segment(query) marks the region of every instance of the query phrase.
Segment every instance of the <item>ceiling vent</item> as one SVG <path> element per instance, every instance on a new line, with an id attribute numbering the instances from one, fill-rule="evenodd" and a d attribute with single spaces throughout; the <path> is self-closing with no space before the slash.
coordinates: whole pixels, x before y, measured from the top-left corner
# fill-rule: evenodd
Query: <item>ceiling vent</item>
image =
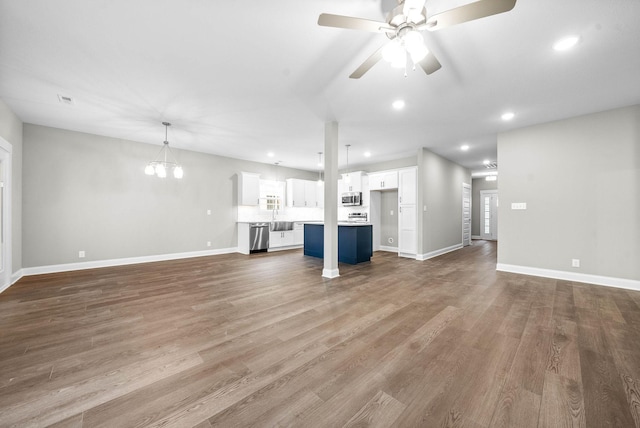
<path id="1" fill-rule="evenodd" d="M 488 162 L 490 163 L 486 163 L 485 166 L 488 169 L 496 169 L 497 167 L 497 163 L 495 162 Z"/>
<path id="2" fill-rule="evenodd" d="M 74 105 L 75 103 L 74 99 L 71 97 L 65 95 L 59 94 L 58 93 L 58 98 L 60 103 L 70 105 Z"/>

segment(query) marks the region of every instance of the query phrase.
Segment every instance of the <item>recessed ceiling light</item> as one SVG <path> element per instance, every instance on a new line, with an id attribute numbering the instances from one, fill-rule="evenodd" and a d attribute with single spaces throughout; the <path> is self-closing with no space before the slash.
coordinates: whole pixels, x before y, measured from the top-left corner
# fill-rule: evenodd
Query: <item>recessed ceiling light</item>
<path id="1" fill-rule="evenodd" d="M 364 156 L 368 158 L 369 157 L 371 156 L 371 152 L 368 151 L 364 153 Z"/>
<path id="2" fill-rule="evenodd" d="M 568 50 L 575 46 L 579 40 L 579 36 L 569 36 L 559 40 L 553 45 L 553 49 L 557 51 L 563 51 Z"/>
<path id="3" fill-rule="evenodd" d="M 400 110 L 404 108 L 405 106 L 405 101 L 403 100 L 397 100 L 393 102 L 392 107 L 397 110 Z"/>
<path id="4" fill-rule="evenodd" d="M 469 145 L 465 144 L 461 146 L 460 149 L 460 150 L 464 151 L 468 151 L 469 149 Z"/>
<path id="5" fill-rule="evenodd" d="M 486 158 L 483 162 L 484 165 L 486 165 L 490 164 L 491 161 L 487 159 Z"/>
<path id="6" fill-rule="evenodd" d="M 514 118 L 515 116 L 516 115 L 512 112 L 504 112 L 501 117 L 503 121 L 508 121 Z"/>
<path id="7" fill-rule="evenodd" d="M 267 156 L 272 158 L 273 156 L 274 158 L 274 154 L 273 152 L 269 152 L 268 151 Z"/>

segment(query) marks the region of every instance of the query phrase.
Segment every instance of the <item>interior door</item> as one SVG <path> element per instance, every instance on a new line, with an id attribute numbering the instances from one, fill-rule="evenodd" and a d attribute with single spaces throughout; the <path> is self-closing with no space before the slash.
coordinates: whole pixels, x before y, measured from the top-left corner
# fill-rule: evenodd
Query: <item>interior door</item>
<path id="1" fill-rule="evenodd" d="M 469 184 L 463 183 L 462 200 L 462 240 L 463 246 L 467 246 L 471 245 L 471 187 Z"/>
<path id="2" fill-rule="evenodd" d="M 487 240 L 497 240 L 498 234 L 498 215 L 497 217 L 498 209 L 498 192 L 494 190 L 490 191 L 481 191 L 481 238 Z"/>

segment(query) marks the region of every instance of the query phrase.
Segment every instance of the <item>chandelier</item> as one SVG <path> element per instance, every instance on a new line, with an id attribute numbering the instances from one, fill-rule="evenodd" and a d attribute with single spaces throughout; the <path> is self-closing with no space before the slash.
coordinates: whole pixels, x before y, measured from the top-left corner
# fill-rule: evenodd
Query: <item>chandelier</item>
<path id="1" fill-rule="evenodd" d="M 150 175 L 155 175 L 161 178 L 165 178 L 167 175 L 167 170 L 171 169 L 173 172 L 173 176 L 177 179 L 181 179 L 183 176 L 183 169 L 175 160 L 175 158 L 169 147 L 169 143 L 167 137 L 168 126 L 172 124 L 167 122 L 161 122 L 165 127 L 165 139 L 163 143 L 163 146 L 155 159 L 149 162 L 145 168 L 145 174 Z"/>

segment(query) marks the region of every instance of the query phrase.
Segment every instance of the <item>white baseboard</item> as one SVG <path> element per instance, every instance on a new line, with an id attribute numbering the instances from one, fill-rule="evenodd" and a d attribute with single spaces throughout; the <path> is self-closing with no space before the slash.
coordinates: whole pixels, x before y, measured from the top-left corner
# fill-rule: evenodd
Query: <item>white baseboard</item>
<path id="1" fill-rule="evenodd" d="M 271 248 L 268 249 L 268 252 L 282 251 L 287 250 L 303 248 L 303 245 L 290 245 L 292 246 L 287 246 Z"/>
<path id="2" fill-rule="evenodd" d="M 235 248 L 228 248 L 209 250 L 168 254 L 105 260 L 92 261 L 76 263 L 63 264 L 24 268 L 22 270 L 24 276 L 63 272 L 89 269 L 127 265 L 190 258 L 217 255 L 234 253 L 239 250 Z"/>
<path id="3" fill-rule="evenodd" d="M 378 251 L 382 251 L 389 252 L 398 253 L 398 248 L 396 247 L 384 246 L 380 246 L 378 249 Z"/>
<path id="4" fill-rule="evenodd" d="M 322 273 L 322 277 L 324 277 L 330 279 L 335 278 L 340 276 L 339 273 L 339 269 L 323 269 Z"/>
<path id="5" fill-rule="evenodd" d="M 416 259 L 422 261 L 430 259 L 450 252 L 463 248 L 462 242 L 451 246 L 443 248 L 423 254 L 416 255 Z"/>
<path id="6" fill-rule="evenodd" d="M 472 234 L 471 239 L 480 240 L 482 239 L 480 235 L 473 235 Z"/>
<path id="7" fill-rule="evenodd" d="M 579 273 L 522 266 L 499 263 L 496 266 L 496 270 L 505 272 L 521 274 L 556 279 L 606 286 L 627 289 L 636 291 L 640 291 L 640 281 L 621 278 L 601 276 L 597 275 Z"/>

